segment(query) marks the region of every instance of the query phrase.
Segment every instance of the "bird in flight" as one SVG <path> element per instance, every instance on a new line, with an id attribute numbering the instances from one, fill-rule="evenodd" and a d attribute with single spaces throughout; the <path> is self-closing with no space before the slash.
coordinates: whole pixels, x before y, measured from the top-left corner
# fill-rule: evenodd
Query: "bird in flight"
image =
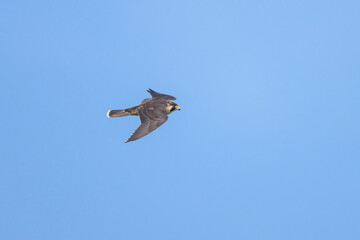
<path id="1" fill-rule="evenodd" d="M 159 93 L 149 88 L 150 89 L 146 91 L 151 94 L 152 98 L 148 98 L 141 101 L 139 105 L 129 108 L 121 110 L 109 110 L 106 115 L 111 118 L 116 117 L 121 117 L 130 115 L 139 116 L 141 122 L 137 129 L 136 129 L 125 143 L 136 140 L 148 134 L 156 129 L 160 126 L 167 121 L 168 117 L 167 115 L 177 110 L 180 110 L 180 107 L 174 102 L 169 100 L 176 100 L 176 98 L 172 96 L 164 94 Z"/>

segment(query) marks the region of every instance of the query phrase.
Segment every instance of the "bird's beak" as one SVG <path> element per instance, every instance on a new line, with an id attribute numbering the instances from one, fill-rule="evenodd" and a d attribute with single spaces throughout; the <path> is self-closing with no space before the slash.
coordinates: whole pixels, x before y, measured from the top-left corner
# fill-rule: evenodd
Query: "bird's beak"
<path id="1" fill-rule="evenodd" d="M 181 110 L 179 106 L 177 104 L 176 109 L 180 111 Z"/>

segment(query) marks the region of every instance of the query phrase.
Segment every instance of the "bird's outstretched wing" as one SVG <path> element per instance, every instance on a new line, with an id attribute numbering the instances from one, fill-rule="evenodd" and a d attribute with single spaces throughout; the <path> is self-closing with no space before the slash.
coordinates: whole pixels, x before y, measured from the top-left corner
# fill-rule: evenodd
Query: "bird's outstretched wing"
<path id="1" fill-rule="evenodd" d="M 150 89 L 146 91 L 149 92 L 153 98 L 160 98 L 168 100 L 176 100 L 176 98 L 170 95 L 162 94 L 155 91 L 149 88 Z"/>
<path id="2" fill-rule="evenodd" d="M 137 129 L 136 129 L 125 143 L 136 140 L 148 134 L 156 129 L 160 126 L 167 121 L 168 117 L 164 110 L 160 107 L 152 107 L 148 108 L 140 107 L 138 110 L 140 118 L 141 123 Z"/>

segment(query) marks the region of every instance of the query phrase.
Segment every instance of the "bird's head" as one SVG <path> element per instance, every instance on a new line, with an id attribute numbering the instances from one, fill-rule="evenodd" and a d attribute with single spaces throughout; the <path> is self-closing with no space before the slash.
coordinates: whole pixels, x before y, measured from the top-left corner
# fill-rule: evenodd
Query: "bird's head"
<path id="1" fill-rule="evenodd" d="M 166 108 L 166 112 L 169 114 L 177 110 L 181 110 L 178 104 L 177 104 L 173 102 L 169 101 Z"/>

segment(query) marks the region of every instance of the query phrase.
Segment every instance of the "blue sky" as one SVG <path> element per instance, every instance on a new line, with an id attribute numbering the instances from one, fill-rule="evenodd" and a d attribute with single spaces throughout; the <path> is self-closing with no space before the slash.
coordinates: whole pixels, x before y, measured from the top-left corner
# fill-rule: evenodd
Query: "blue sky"
<path id="1" fill-rule="evenodd" d="M 0 234 L 2 239 L 68 239 L 235 239 L 360 239 L 360 126 L 360 66 L 360 3 L 356 1 L 311 1 L 299 2 L 277 1 L 10 1 L 0 3 L 0 51 L 1 107 L 3 114 L 1 119 L 0 218 Z M 167 123 L 151 134 L 135 142 L 123 144 L 140 122 L 137 117 L 110 119 L 106 117 L 107 110 L 131 107 L 148 97 L 147 88 L 176 96 L 182 111 L 171 114 Z"/>

